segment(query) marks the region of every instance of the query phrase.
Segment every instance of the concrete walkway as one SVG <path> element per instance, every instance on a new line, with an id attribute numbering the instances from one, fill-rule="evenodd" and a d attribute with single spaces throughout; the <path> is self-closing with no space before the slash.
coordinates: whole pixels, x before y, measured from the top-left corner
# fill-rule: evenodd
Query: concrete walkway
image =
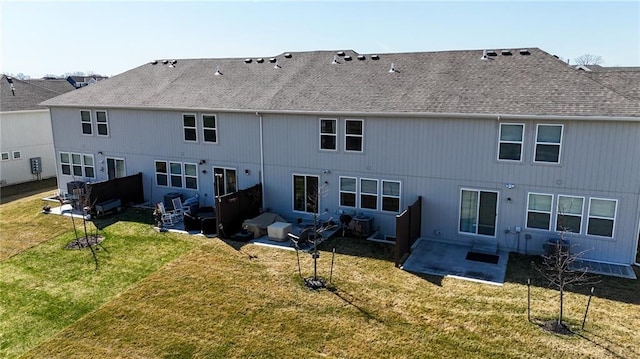
<path id="1" fill-rule="evenodd" d="M 509 257 L 508 252 L 500 251 L 496 254 L 499 258 L 496 264 L 466 259 L 472 247 L 470 244 L 458 243 L 441 241 L 421 238 L 415 244 L 410 255 L 401 267 L 401 269 L 411 272 L 447 277 L 451 277 L 495 285 L 503 285 L 504 283 L 508 259 Z"/>

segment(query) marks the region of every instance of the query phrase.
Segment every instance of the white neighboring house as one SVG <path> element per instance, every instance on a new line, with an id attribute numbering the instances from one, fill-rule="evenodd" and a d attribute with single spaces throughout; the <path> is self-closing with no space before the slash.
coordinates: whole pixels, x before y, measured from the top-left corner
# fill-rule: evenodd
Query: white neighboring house
<path id="1" fill-rule="evenodd" d="M 19 80 L 2 74 L 0 85 L 0 186 L 4 186 L 53 177 L 57 176 L 50 112 L 47 108 L 38 103 L 75 89 L 72 85 L 64 79 L 56 80 Z M 40 167 L 32 170 L 32 158 L 40 158 Z"/>

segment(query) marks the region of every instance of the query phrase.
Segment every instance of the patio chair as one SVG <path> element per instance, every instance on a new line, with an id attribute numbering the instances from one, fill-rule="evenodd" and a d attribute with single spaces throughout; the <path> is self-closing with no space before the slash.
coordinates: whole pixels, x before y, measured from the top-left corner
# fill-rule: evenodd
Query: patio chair
<path id="1" fill-rule="evenodd" d="M 167 211 L 163 203 L 159 201 L 156 205 L 158 212 L 160 213 L 162 225 L 167 226 L 173 226 L 174 224 L 174 220 L 177 216 L 172 212 L 174 211 Z"/>
<path id="2" fill-rule="evenodd" d="M 173 208 L 172 212 L 177 216 L 181 217 L 182 219 L 185 213 L 190 213 L 190 207 L 188 206 L 184 206 L 180 198 L 173 198 L 172 200 Z"/>

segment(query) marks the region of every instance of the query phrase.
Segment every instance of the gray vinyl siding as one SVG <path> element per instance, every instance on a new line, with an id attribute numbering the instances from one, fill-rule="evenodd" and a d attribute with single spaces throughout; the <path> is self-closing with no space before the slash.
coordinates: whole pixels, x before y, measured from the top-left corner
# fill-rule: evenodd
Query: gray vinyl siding
<path id="1" fill-rule="evenodd" d="M 397 181 L 401 183 L 400 212 L 421 195 L 423 199 L 422 236 L 470 242 L 478 236 L 458 232 L 460 192 L 462 188 L 498 192 L 498 209 L 495 239 L 501 249 L 531 253 L 542 253 L 542 243 L 554 232 L 526 229 L 527 195 L 532 192 L 585 197 L 583 229 L 588 219 L 588 200 L 593 197 L 618 200 L 614 239 L 585 236 L 586 229 L 570 238 L 584 250 L 589 249 L 585 257 L 609 262 L 632 263 L 635 257 L 640 211 L 640 128 L 639 122 L 567 121 L 504 121 L 525 124 L 522 162 L 509 162 L 497 160 L 499 120 L 457 119 L 290 115 L 265 114 L 263 118 L 264 180 L 265 207 L 292 221 L 311 215 L 293 211 L 293 174 L 317 175 L 321 184 L 327 182 L 320 201 L 321 218 L 337 220 L 342 210 L 352 214 L 353 209 L 339 206 L 339 176 Z M 196 163 L 205 159 L 207 164 L 198 166 L 200 205 L 213 205 L 213 166 L 236 168 L 239 188 L 245 188 L 260 182 L 260 117 L 254 113 L 212 113 L 217 115 L 218 144 L 202 143 L 200 112 L 195 112 L 198 116 L 198 143 L 183 142 L 182 114 L 190 111 L 108 110 L 110 137 L 82 136 L 78 109 L 52 108 L 52 115 L 56 152 L 67 151 L 94 154 L 97 163 L 104 157 L 125 158 L 128 174 L 143 172 L 146 200 L 159 201 L 167 192 L 196 193 L 189 190 L 155 186 L 154 160 Z M 534 163 L 536 124 L 563 124 L 561 155 L 559 164 Z M 357 153 L 344 151 L 344 119 L 362 119 L 364 123 L 363 152 Z M 320 151 L 319 118 L 337 118 L 337 151 Z M 355 212 L 374 216 L 374 225 L 384 235 L 395 236 L 395 213 L 355 208 Z M 72 179 L 59 174 L 60 187 Z M 516 226 L 523 229 L 519 235 L 505 232 L 508 228 L 513 231 Z M 106 179 L 106 173 L 96 168 L 99 179 Z M 513 189 L 505 188 L 507 183 L 515 185 Z"/>

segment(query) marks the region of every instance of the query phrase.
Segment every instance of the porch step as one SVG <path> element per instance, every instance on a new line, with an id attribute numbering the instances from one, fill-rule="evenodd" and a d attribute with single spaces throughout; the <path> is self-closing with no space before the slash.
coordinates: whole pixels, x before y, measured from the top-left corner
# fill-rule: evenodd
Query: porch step
<path id="1" fill-rule="evenodd" d="M 486 239 L 474 238 L 471 250 L 473 252 L 481 253 L 490 254 L 494 255 L 498 253 L 498 244 L 497 240 L 493 239 Z"/>

